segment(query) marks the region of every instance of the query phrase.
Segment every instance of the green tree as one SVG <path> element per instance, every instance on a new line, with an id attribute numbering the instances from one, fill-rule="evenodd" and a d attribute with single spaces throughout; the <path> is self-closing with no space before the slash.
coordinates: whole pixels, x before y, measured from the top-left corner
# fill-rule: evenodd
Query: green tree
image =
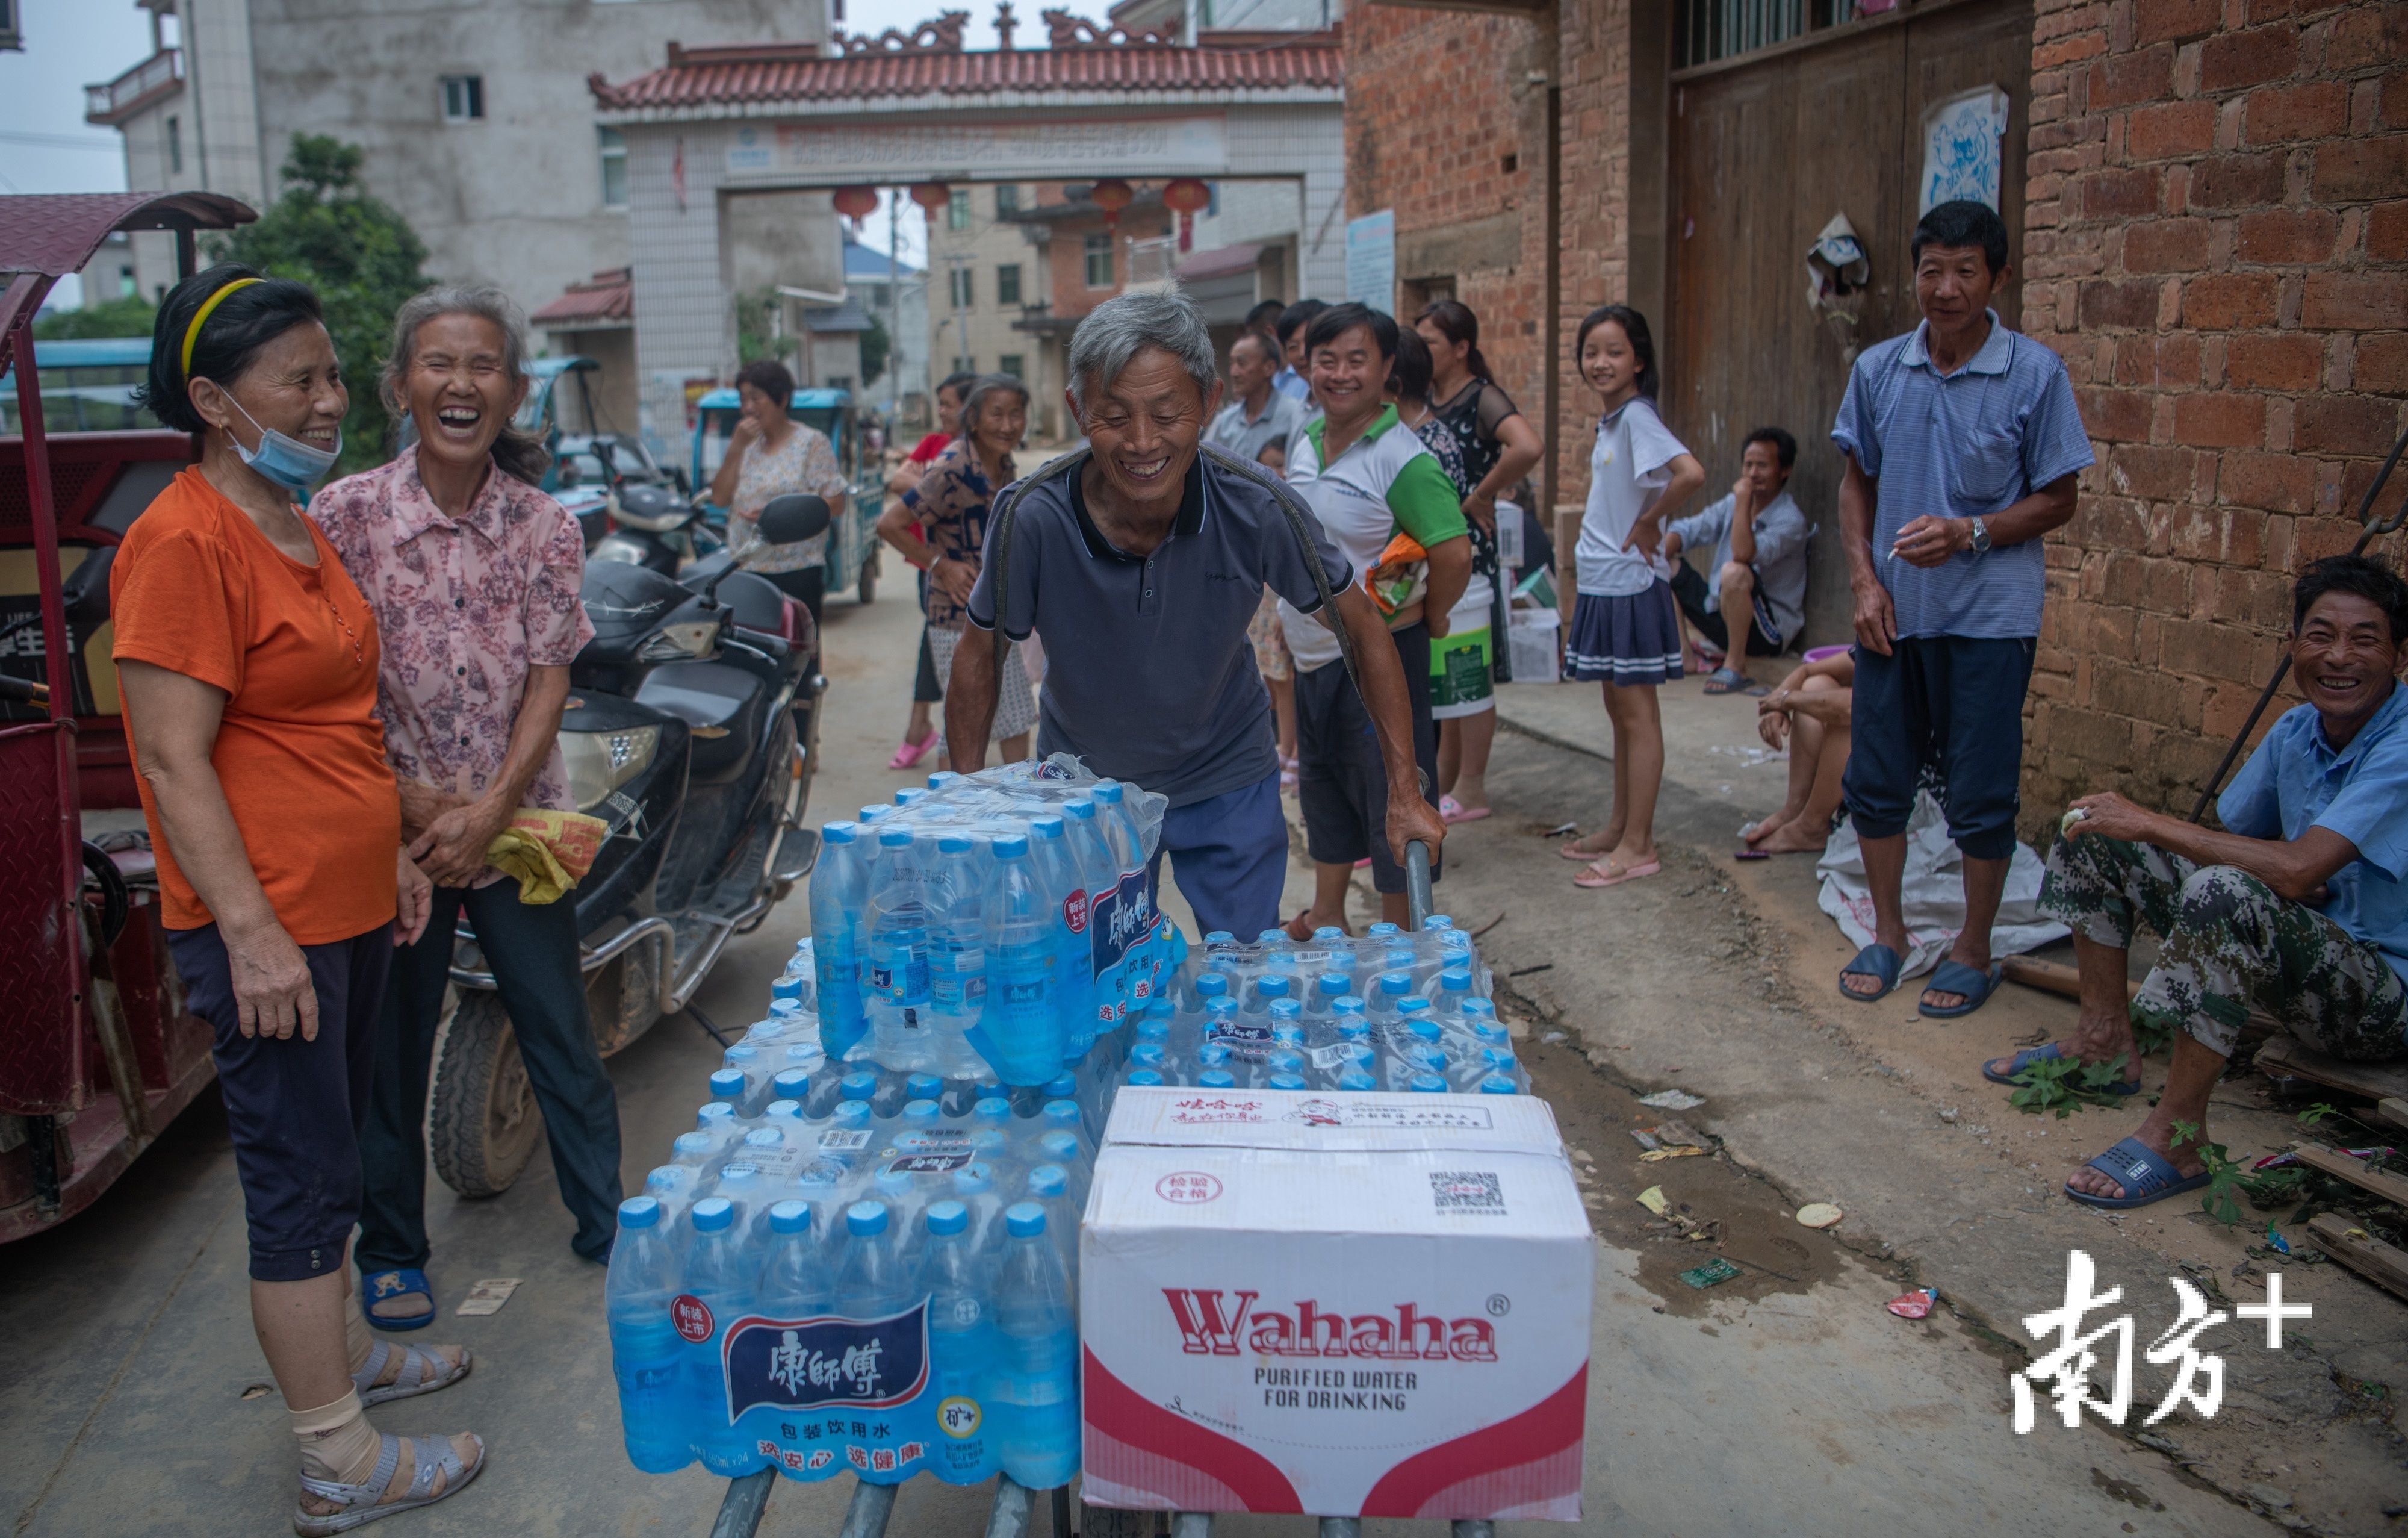
<path id="1" fill-rule="evenodd" d="M 129 295 L 72 309 L 47 309 L 36 318 L 34 329 L 36 339 L 52 340 L 149 337 L 154 329 L 156 305 L 137 295 Z"/>
<path id="2" fill-rule="evenodd" d="M 326 136 L 295 135 L 280 177 L 285 190 L 260 220 L 210 241 L 212 258 L 240 262 L 267 273 L 309 283 L 319 298 L 351 395 L 342 455 L 336 473 L 349 473 L 383 462 L 395 426 L 377 395 L 376 381 L 389 352 L 391 326 L 399 306 L 431 282 L 423 268 L 427 250 L 398 212 L 366 193 L 358 183 L 365 150 Z"/>
<path id="3" fill-rule="evenodd" d="M 879 380 L 886 369 L 892 352 L 892 339 L 882 320 L 873 314 L 869 319 L 869 328 L 859 336 L 859 348 L 862 372 L 861 384 L 865 390 Z"/>

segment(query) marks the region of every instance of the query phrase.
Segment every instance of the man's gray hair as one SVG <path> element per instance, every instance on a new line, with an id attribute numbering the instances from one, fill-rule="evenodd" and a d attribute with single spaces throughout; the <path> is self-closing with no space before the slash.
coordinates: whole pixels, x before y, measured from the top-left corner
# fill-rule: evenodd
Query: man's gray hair
<path id="1" fill-rule="evenodd" d="M 1140 350 L 1151 347 L 1169 352 L 1195 381 L 1200 396 L 1208 400 L 1219 378 L 1215 351 L 1207 325 L 1195 305 L 1176 287 L 1124 293 L 1098 305 L 1081 321 L 1070 342 L 1068 360 L 1070 395 L 1082 416 L 1092 395 L 1108 390 Z"/>

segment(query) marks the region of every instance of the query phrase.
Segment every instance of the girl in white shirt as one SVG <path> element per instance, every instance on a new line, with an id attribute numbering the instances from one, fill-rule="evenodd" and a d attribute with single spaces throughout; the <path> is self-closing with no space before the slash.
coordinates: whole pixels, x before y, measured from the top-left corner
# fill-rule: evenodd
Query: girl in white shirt
<path id="1" fill-rule="evenodd" d="M 1588 314 L 1579 330 L 1575 352 L 1581 375 L 1599 395 L 1601 413 L 1591 460 L 1588 497 L 1576 554 L 1577 597 L 1565 659 L 1573 679 L 1600 682 L 1613 733 L 1613 792 L 1612 815 L 1605 829 L 1558 847 L 1563 857 L 1584 864 L 1575 884 L 1596 889 L 1655 874 L 1661 869 L 1651 828 L 1665 758 L 1656 686 L 1684 676 L 1678 611 L 1669 582 L 1672 568 L 1659 553 L 1665 515 L 1704 484 L 1703 468 L 1662 423 L 1655 408 L 1657 374 L 1652 338 L 1643 316 L 1625 305 L 1605 305 Z"/>

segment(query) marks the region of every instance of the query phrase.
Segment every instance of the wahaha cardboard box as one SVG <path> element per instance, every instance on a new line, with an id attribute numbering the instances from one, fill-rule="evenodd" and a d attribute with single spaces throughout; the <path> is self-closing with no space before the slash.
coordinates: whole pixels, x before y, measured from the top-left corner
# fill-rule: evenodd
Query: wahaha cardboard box
<path id="1" fill-rule="evenodd" d="M 1096 1170 L 1081 1243 L 1085 1500 L 1123 1508 L 1466 1519 L 1579 1518 L 1592 1274 L 1589 1226 L 1549 1107 L 1528 1097 L 1242 1092 L 1160 1087 L 1121 1090 Z"/>

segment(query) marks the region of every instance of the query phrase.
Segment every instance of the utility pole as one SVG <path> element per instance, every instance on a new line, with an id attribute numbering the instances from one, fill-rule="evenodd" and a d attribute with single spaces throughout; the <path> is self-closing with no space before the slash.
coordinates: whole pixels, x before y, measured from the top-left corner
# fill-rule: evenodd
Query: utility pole
<path id="1" fill-rule="evenodd" d="M 899 217 L 903 200 L 898 188 L 887 192 L 889 233 L 887 306 L 889 312 L 888 370 L 890 381 L 890 431 L 899 431 L 900 366 L 903 349 L 901 329 L 899 323 Z"/>

